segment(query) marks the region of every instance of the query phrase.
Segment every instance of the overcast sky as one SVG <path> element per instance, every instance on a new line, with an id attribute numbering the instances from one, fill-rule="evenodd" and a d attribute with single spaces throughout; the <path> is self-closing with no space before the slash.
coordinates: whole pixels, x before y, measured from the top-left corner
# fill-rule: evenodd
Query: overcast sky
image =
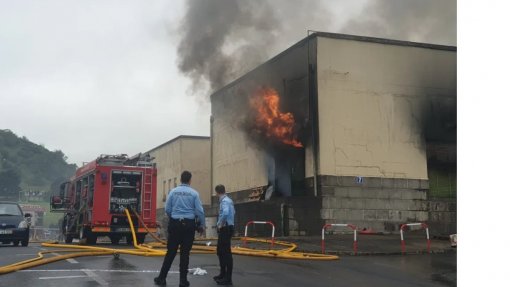
<path id="1" fill-rule="evenodd" d="M 51 150 L 61 149 L 69 158 L 68 162 L 77 164 L 94 159 L 100 154 L 136 153 L 146 151 L 181 134 L 198 135 L 209 135 L 210 106 L 207 100 L 208 89 L 197 91 L 192 88 L 192 81 L 180 72 L 178 67 L 177 48 L 182 37 L 181 25 L 188 6 L 184 0 L 152 1 L 18 1 L 0 0 L 0 129 L 8 129 Z M 286 34 L 268 53 L 272 56 L 306 36 L 307 29 L 357 34 L 452 45 L 456 45 L 456 20 L 455 1 L 450 1 L 446 8 L 438 8 L 444 1 L 394 0 L 384 7 L 376 0 L 353 1 L 324 0 L 318 14 L 324 13 L 324 17 L 317 15 L 308 18 L 305 12 L 293 17 L 297 24 L 285 28 Z M 290 1 L 270 1 L 275 6 Z M 416 29 L 404 29 L 410 25 Z"/>

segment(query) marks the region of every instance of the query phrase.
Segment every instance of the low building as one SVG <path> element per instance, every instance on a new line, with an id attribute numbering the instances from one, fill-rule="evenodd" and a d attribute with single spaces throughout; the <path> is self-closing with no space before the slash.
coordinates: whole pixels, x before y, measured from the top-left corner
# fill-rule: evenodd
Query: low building
<path id="1" fill-rule="evenodd" d="M 223 183 L 236 203 L 238 228 L 250 220 L 272 220 L 283 234 L 319 234 L 324 223 L 350 223 L 362 228 L 386 232 L 397 232 L 401 224 L 415 221 L 437 223 L 432 231 L 447 233 L 456 232 L 456 47 L 338 34 L 317 32 L 313 34 L 211 95 L 212 185 Z"/>
<path id="2" fill-rule="evenodd" d="M 162 223 L 166 222 L 166 216 L 164 212 L 164 207 L 167 195 L 170 190 L 180 184 L 180 176 L 183 170 L 189 170 L 192 174 L 192 187 L 199 192 L 201 201 L 205 205 L 211 205 L 210 162 L 210 137 L 198 136 L 181 135 L 146 152 L 154 158 L 153 162 L 156 163 L 157 171 L 157 199 L 158 221 Z M 162 224 L 165 229 L 167 224 Z"/>

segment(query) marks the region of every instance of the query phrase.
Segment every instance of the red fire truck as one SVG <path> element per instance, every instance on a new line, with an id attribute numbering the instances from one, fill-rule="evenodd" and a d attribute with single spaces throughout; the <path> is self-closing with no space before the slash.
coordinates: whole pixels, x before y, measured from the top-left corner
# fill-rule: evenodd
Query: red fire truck
<path id="1" fill-rule="evenodd" d="M 51 198 L 51 212 L 60 212 L 65 214 L 62 220 L 61 229 L 66 243 L 71 243 L 74 238 L 78 238 L 82 242 L 89 244 L 95 244 L 99 236 L 108 236 L 113 244 L 117 244 L 124 236 L 129 245 L 133 240 L 125 212 L 125 208 L 140 216 L 132 216 L 138 242 L 143 243 L 148 230 L 142 226 L 144 222 L 150 232 L 156 232 L 156 168 L 148 155 L 139 155 L 129 158 L 124 154 L 120 155 L 102 155 L 95 160 L 79 168 L 71 179 L 60 186 L 60 194 Z"/>

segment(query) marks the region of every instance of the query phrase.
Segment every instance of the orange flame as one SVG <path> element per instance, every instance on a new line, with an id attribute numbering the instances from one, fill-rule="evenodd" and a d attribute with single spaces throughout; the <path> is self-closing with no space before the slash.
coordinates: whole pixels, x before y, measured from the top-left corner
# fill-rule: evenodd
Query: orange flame
<path id="1" fill-rule="evenodd" d="M 282 113 L 279 108 L 279 101 L 280 99 L 278 93 L 273 88 L 260 88 L 257 92 L 250 100 L 250 104 L 257 112 L 255 120 L 255 125 L 258 132 L 264 135 L 268 138 L 274 138 L 283 143 L 289 145 L 296 147 L 303 147 L 303 144 L 296 139 L 296 135 L 294 129 L 295 122 L 293 114 L 289 112 L 287 113 Z"/>

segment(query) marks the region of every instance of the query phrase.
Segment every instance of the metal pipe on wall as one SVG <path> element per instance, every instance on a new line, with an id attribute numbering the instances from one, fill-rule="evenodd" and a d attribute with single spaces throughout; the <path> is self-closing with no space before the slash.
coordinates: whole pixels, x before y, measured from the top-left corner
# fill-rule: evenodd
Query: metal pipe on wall
<path id="1" fill-rule="evenodd" d="M 214 191 L 213 193 L 214 188 L 213 177 L 213 139 L 214 141 L 213 132 L 213 128 L 214 118 L 211 114 L 210 119 L 210 190 L 211 204 L 212 207 L 213 203 L 213 199 Z"/>
<path id="2" fill-rule="evenodd" d="M 308 68 L 309 90 L 309 119 L 311 123 L 312 139 L 312 160 L 313 178 L 313 182 L 314 196 L 318 196 L 318 130 L 318 109 L 316 105 L 317 95 L 317 89 L 315 85 L 316 74 L 312 64 L 310 60 L 311 56 L 310 51 L 310 41 L 314 37 L 310 35 L 316 31 L 308 30 L 308 38 L 307 42 L 308 56 Z"/>

